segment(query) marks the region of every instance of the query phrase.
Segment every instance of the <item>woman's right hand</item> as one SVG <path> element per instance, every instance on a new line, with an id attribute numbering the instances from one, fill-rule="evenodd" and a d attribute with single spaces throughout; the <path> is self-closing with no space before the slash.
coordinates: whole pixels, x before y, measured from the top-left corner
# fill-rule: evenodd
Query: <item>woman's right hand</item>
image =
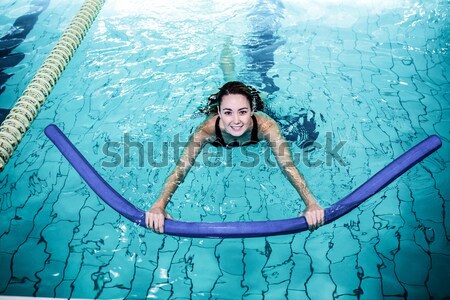
<path id="1" fill-rule="evenodd" d="M 172 216 L 165 211 L 165 209 L 157 206 L 153 206 L 150 210 L 146 212 L 146 226 L 150 229 L 158 233 L 164 233 L 164 223 L 166 218 L 169 219 L 173 219 Z"/>

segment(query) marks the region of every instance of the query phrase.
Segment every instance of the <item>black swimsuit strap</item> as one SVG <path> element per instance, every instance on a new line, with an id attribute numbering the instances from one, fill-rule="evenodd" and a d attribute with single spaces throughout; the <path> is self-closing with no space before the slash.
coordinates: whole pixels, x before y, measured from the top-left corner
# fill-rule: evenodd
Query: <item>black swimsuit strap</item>
<path id="1" fill-rule="evenodd" d="M 258 135 L 258 125 L 257 120 L 255 116 L 256 115 L 252 115 L 253 125 L 251 136 L 251 142 L 259 142 Z"/>
<path id="2" fill-rule="evenodd" d="M 220 127 L 219 123 L 220 119 L 220 117 L 218 116 L 215 123 L 215 129 L 216 139 L 215 143 L 219 143 L 221 146 L 225 146 L 226 145 L 224 140 L 223 137 Z"/>

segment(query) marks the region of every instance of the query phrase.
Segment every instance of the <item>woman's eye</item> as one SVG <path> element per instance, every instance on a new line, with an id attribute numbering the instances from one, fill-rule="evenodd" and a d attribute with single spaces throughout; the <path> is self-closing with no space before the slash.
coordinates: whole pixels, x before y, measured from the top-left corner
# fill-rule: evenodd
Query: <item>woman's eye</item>
<path id="1" fill-rule="evenodd" d="M 231 112 L 228 111 L 223 114 L 227 115 L 231 115 Z"/>
<path id="2" fill-rule="evenodd" d="M 247 114 L 247 111 L 240 111 L 240 114 L 243 115 Z"/>

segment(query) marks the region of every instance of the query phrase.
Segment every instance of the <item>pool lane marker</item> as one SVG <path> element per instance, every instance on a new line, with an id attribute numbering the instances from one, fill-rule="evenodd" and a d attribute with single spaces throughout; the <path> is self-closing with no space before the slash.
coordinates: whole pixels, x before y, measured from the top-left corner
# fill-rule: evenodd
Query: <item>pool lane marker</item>
<path id="1" fill-rule="evenodd" d="M 304 216 L 290 219 L 267 221 L 241 222 L 186 222 L 171 220 L 165 220 L 164 234 L 186 237 L 217 238 L 232 238 L 255 237 L 290 234 L 307 230 L 308 227 Z M 329 207 L 325 209 L 325 225 L 348 213 L 370 197 L 385 187 L 405 172 L 441 147 L 442 143 L 438 135 L 432 135 L 409 150 L 393 161 L 348 195 Z M 57 126 L 52 124 L 45 128 L 45 133 L 96 194 L 115 210 L 128 219 L 145 228 L 145 212 L 126 200 L 109 185 L 97 172 Z"/>
<path id="2" fill-rule="evenodd" d="M 78 12 L 66 29 L 59 40 L 24 91 L 6 117 L 0 126 L 0 172 L 3 170 L 23 136 L 31 125 L 45 101 L 84 38 L 98 14 L 103 5 L 106 0 L 86 0 L 83 4 Z"/>

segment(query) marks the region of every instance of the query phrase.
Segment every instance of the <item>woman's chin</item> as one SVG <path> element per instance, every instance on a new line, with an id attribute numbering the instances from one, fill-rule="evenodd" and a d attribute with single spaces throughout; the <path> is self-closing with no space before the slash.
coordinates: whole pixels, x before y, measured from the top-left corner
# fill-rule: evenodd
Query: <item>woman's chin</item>
<path id="1" fill-rule="evenodd" d="M 237 137 L 238 137 L 244 134 L 245 131 L 243 127 L 242 127 L 238 129 L 230 127 L 231 128 L 228 128 L 227 132 L 231 135 Z"/>

